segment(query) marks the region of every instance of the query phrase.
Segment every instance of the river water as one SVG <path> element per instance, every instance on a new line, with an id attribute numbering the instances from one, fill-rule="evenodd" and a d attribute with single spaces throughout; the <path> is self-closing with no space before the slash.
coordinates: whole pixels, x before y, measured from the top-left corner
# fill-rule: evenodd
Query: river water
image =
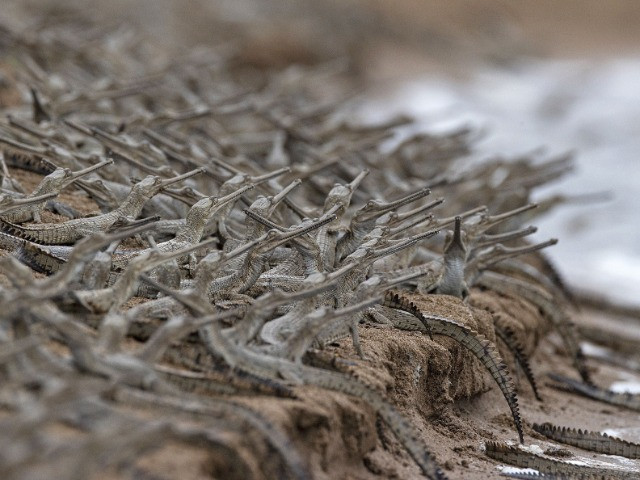
<path id="1" fill-rule="evenodd" d="M 640 129 L 640 58 L 620 58 L 604 60 L 566 60 L 528 61 L 511 68 L 479 70 L 465 81 L 428 75 L 405 82 L 386 95 L 368 105 L 364 113 L 369 119 L 397 113 L 408 113 L 415 116 L 419 129 L 434 132 L 443 131 L 463 125 L 471 125 L 486 132 L 476 146 L 475 154 L 479 159 L 498 154 L 517 155 L 537 151 L 543 155 L 575 151 L 576 172 L 537 191 L 536 200 L 558 192 L 567 195 L 607 192 L 612 196 L 607 200 L 566 204 L 535 222 L 539 228 L 537 239 L 560 238 L 559 244 L 547 250 L 571 286 L 603 294 L 621 303 L 640 305 Z"/>

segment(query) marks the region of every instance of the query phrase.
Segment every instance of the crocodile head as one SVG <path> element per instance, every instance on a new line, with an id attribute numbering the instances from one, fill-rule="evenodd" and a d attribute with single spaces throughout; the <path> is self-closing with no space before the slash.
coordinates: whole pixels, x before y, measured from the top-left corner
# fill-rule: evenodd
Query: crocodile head
<path id="1" fill-rule="evenodd" d="M 163 189 L 169 186 L 203 172 L 204 172 L 204 168 L 198 168 L 184 174 L 164 179 L 158 176 L 150 175 L 135 184 L 132 188 L 132 192 L 142 196 L 147 199 L 152 197 L 158 193 Z"/>
<path id="2" fill-rule="evenodd" d="M 252 211 L 262 216 L 268 216 L 270 208 L 273 204 L 273 197 L 267 197 L 259 195 L 249 208 Z"/>
<path id="3" fill-rule="evenodd" d="M 399 199 L 391 202 L 382 202 L 374 200 L 371 200 L 355 213 L 354 220 L 358 223 L 365 223 L 375 222 L 375 220 L 384 215 L 403 206 L 413 202 L 430 194 L 430 189 L 424 188 Z"/>
<path id="4" fill-rule="evenodd" d="M 162 179 L 157 176 L 149 175 L 142 180 L 136 183 L 132 188 L 132 192 L 138 195 L 146 198 L 150 198 L 159 192 L 163 185 Z"/>
<path id="5" fill-rule="evenodd" d="M 453 232 L 448 232 L 445 241 L 444 253 L 446 258 L 457 258 L 466 259 L 467 249 L 465 242 L 465 234 L 461 228 L 461 217 L 458 215 L 455 219 L 455 224 Z"/>
<path id="6" fill-rule="evenodd" d="M 66 179 L 72 176 L 72 171 L 67 168 L 58 167 L 58 168 L 44 178 L 54 181 L 56 183 L 62 183 Z"/>
<path id="7" fill-rule="evenodd" d="M 324 203 L 324 210 L 325 212 L 335 206 L 339 206 L 339 210 L 336 213 L 342 214 L 350 204 L 351 198 L 353 191 L 349 186 L 336 183 L 330 191 Z"/>
<path id="8" fill-rule="evenodd" d="M 200 200 L 193 205 L 187 214 L 186 219 L 186 225 L 191 226 L 197 224 L 202 223 L 206 220 L 213 208 L 217 203 L 218 198 L 214 197 L 207 197 Z"/>

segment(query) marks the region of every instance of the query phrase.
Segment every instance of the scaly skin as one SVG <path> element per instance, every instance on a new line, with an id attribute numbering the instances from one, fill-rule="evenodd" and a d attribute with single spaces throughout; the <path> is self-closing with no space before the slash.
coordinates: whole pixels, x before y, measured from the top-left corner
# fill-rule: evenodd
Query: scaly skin
<path id="1" fill-rule="evenodd" d="M 449 295 L 455 296 L 459 298 L 466 298 L 468 295 L 468 289 L 465 280 L 465 269 L 467 257 L 467 248 L 465 244 L 461 230 L 461 218 L 459 215 L 455 220 L 454 232 L 444 250 L 444 269 L 443 273 L 435 287 L 434 293 Z"/>
<path id="2" fill-rule="evenodd" d="M 238 393 L 238 388 L 231 383 L 234 381 L 234 375 L 224 375 L 219 372 L 202 372 L 184 369 L 179 369 L 161 365 L 156 365 L 155 370 L 159 373 L 161 377 L 185 392 L 211 394 L 229 394 Z M 244 385 L 245 389 L 254 393 L 260 393 L 260 388 L 266 393 L 270 395 L 276 394 L 273 388 L 266 388 L 261 378 L 261 383 L 248 383 Z M 282 395 L 290 398 L 294 398 L 293 393 L 288 389 L 288 395 Z"/>
<path id="3" fill-rule="evenodd" d="M 57 169 L 56 165 L 40 156 L 19 151 L 9 147 L 5 147 L 2 151 L 7 166 L 16 168 L 44 175 L 48 175 L 52 173 Z"/>
<path id="4" fill-rule="evenodd" d="M 327 389 L 338 391 L 346 394 L 356 396 L 364 400 L 372 406 L 383 419 L 422 469 L 423 473 L 431 479 L 438 480 L 447 480 L 446 476 L 423 445 L 410 423 L 395 410 L 392 405 L 385 400 L 376 392 L 357 380 L 337 373 L 316 369 L 310 370 L 309 374 L 303 376 L 305 382 Z"/>
<path id="5" fill-rule="evenodd" d="M 525 374 L 526 377 L 532 389 L 537 400 L 542 401 L 541 397 L 538 390 L 536 381 L 531 368 L 528 356 L 516 338 L 513 331 L 507 328 L 501 328 L 496 325 L 495 328 L 496 335 L 501 339 L 512 353 Z"/>
<path id="6" fill-rule="evenodd" d="M 11 252 L 19 261 L 38 272 L 50 275 L 58 271 L 65 262 L 69 254 L 68 247 L 54 246 L 46 246 L 38 245 L 32 242 L 0 232 L 0 247 Z"/>
<path id="7" fill-rule="evenodd" d="M 297 372 L 305 384 L 312 385 L 358 397 L 371 405 L 394 433 L 420 467 L 425 475 L 434 480 L 446 480 L 446 476 L 437 464 L 420 439 L 417 433 L 408 421 L 397 412 L 395 408 L 376 392 L 354 378 L 328 371 L 301 366 L 301 371 Z"/>
<path id="8" fill-rule="evenodd" d="M 504 473 L 504 472 L 500 474 L 503 477 L 513 478 L 523 480 L 535 480 L 539 479 L 552 480 L 572 480 L 576 478 L 575 476 L 558 475 L 544 474 L 537 472 L 520 472 Z M 590 478 L 587 480 L 596 480 L 591 478 Z M 581 480 L 585 480 L 585 479 L 581 477 Z"/>
<path id="9" fill-rule="evenodd" d="M 74 219 L 58 224 L 40 224 L 37 226 L 21 226 L 15 225 L 9 222 L 1 221 L 0 228 L 6 233 L 37 243 L 47 245 L 61 245 L 72 244 L 81 238 L 95 231 L 106 231 L 111 225 L 117 221 L 119 217 L 118 212 L 114 211 L 97 217 Z"/>
<path id="10" fill-rule="evenodd" d="M 604 475 L 584 473 L 576 474 L 567 474 L 535 473 L 523 473 L 502 473 L 500 476 L 525 480 L 534 480 L 538 479 L 553 480 L 611 480 L 608 476 Z"/>
<path id="11" fill-rule="evenodd" d="M 512 473 L 502 473 L 501 476 L 504 477 L 513 478 L 523 480 L 537 480 L 541 479 L 548 480 L 609 480 L 609 478 L 603 475 L 583 473 L 577 474 L 556 474 L 535 472 L 516 472 Z"/>
<path id="12" fill-rule="evenodd" d="M 303 318 L 317 308 L 323 302 L 319 299 L 324 299 L 325 295 L 318 295 L 305 298 L 296 302 L 292 308 L 285 314 L 268 322 L 262 326 L 259 334 L 261 341 L 284 348 L 286 339 L 297 330 L 302 323 Z M 330 285 L 336 281 L 343 275 L 353 268 L 356 265 L 349 265 L 328 274 L 316 274 L 305 278 L 301 280 L 299 290 L 304 290 L 325 284 Z"/>
<path id="13" fill-rule="evenodd" d="M 47 249 L 39 248 L 42 247 L 26 240 L 22 247 L 13 252 L 14 254 L 19 261 L 29 266 L 38 272 L 51 275 L 58 271 L 66 262 L 65 259 L 57 256 L 52 252 Z"/>
<path id="14" fill-rule="evenodd" d="M 189 245 L 185 248 L 169 252 L 165 252 L 150 250 L 132 259 L 124 271 L 110 287 L 101 289 L 73 291 L 73 296 L 92 313 L 104 313 L 120 306 L 133 296 L 137 289 L 138 280 L 143 273 L 162 265 L 182 256 L 209 245 L 217 239 L 211 239 L 198 244 Z"/>
<path id="15" fill-rule="evenodd" d="M 245 186 L 250 185 L 257 187 L 271 179 L 275 178 L 289 171 L 287 167 L 259 176 L 252 176 L 240 173 L 236 174 L 231 178 L 223 183 L 220 187 L 218 193 L 219 196 L 225 196 Z M 225 221 L 231 212 L 234 204 L 227 204 L 225 207 L 221 208 L 209 222 L 209 226 L 205 231 L 212 234 L 214 225 L 219 235 L 223 237 L 225 241 L 230 240 L 233 242 L 234 238 L 229 232 Z M 230 249 L 238 245 L 234 245 L 229 244 Z"/>
<path id="16" fill-rule="evenodd" d="M 592 384 L 583 383 L 560 375 L 550 374 L 550 378 L 562 384 L 561 389 L 580 394 L 589 398 L 613 405 L 620 406 L 631 410 L 640 411 L 640 395 L 627 393 L 618 393 L 602 389 Z"/>
<path id="17" fill-rule="evenodd" d="M 273 276 L 296 276 L 305 274 L 310 275 L 314 273 L 318 273 L 325 270 L 325 264 L 322 258 L 320 243 L 316 240 L 306 239 L 303 237 L 292 240 L 292 245 L 295 251 L 284 255 L 280 264 L 266 272 L 262 279 L 267 279 Z M 269 220 L 252 209 L 245 209 L 244 213 L 256 223 L 268 228 L 280 231 L 285 233 L 285 228 Z M 323 216 L 332 215 L 335 217 L 339 210 L 339 206 L 335 206 L 323 213 Z M 277 251 L 271 254 L 273 260 L 277 254 Z M 253 233 L 248 233 L 247 238 L 252 238 Z M 329 224 L 326 224 L 318 229 L 320 230 Z"/>
<path id="18" fill-rule="evenodd" d="M 163 353 L 162 358 L 174 366 L 161 365 L 156 363 L 154 368 L 167 380 L 185 391 L 236 393 L 256 395 L 271 395 L 283 398 L 297 398 L 292 388 L 282 382 L 252 375 L 248 373 L 231 369 L 224 365 L 214 362 L 210 362 L 205 365 L 190 358 L 186 345 L 193 346 L 188 341 L 174 343 Z"/>
<path id="19" fill-rule="evenodd" d="M 638 479 L 637 472 L 625 470 L 618 470 L 603 468 L 588 467 L 550 459 L 521 450 L 517 447 L 508 445 L 506 443 L 490 441 L 486 443 L 486 454 L 493 459 L 512 465 L 523 468 L 531 468 L 545 474 L 556 474 L 573 479 L 585 479 L 600 478 L 604 480 L 629 479 Z"/>
<path id="20" fill-rule="evenodd" d="M 164 242 L 159 243 L 153 248 L 130 251 L 118 251 L 114 252 L 113 264 L 115 268 L 121 270 L 131 261 L 136 257 L 149 252 L 155 250 L 165 253 L 169 253 L 192 246 L 201 240 L 203 236 L 206 223 L 218 210 L 224 207 L 227 203 L 235 201 L 238 197 L 253 187 L 249 184 L 222 198 L 212 197 L 206 197 L 200 200 L 193 205 L 187 214 L 185 224 L 178 229 L 174 238 Z"/>
<path id="21" fill-rule="evenodd" d="M 227 331 L 236 342 L 244 344 L 254 339 L 264 328 L 267 321 L 274 310 L 287 304 L 292 305 L 291 309 L 283 316 L 269 321 L 268 323 L 276 322 L 281 318 L 285 317 L 285 321 L 294 319 L 302 322 L 305 316 L 315 308 L 317 303 L 315 299 L 322 294 L 327 292 L 343 272 L 338 271 L 331 275 L 317 274 L 307 277 L 306 281 L 301 281 L 292 292 L 274 290 L 262 296 L 253 303 L 251 308 L 247 312 L 244 318 Z M 306 303 L 311 299 L 312 303 Z"/>
<path id="22" fill-rule="evenodd" d="M 130 193 L 121 206 L 117 209 L 107 213 L 93 217 L 75 219 L 57 224 L 40 224 L 36 226 L 20 226 L 0 220 L 0 229 L 6 233 L 37 243 L 58 245 L 74 243 L 83 237 L 97 231 L 106 231 L 117 221 L 121 218 L 130 218 L 134 219 L 139 216 L 146 201 L 155 195 L 163 188 L 187 177 L 193 175 L 193 171 L 184 175 L 166 180 L 162 180 L 158 177 L 150 176 L 133 186 Z"/>
<path id="23" fill-rule="evenodd" d="M 241 266 L 232 273 L 224 277 L 215 279 L 208 287 L 208 294 L 210 299 L 213 303 L 225 295 L 240 293 L 244 293 L 253 286 L 263 272 L 267 264 L 268 256 L 273 249 L 295 238 L 310 232 L 334 220 L 335 215 L 329 215 L 312 222 L 305 222 L 300 227 L 284 232 L 273 230 L 269 231 L 263 241 L 246 255 Z"/>
<path id="24" fill-rule="evenodd" d="M 386 294 L 383 306 L 404 311 L 418 318 L 423 325 L 427 333 L 444 335 L 452 338 L 469 350 L 472 354 L 478 358 L 489 371 L 501 390 L 510 408 L 519 437 L 521 443 L 525 443 L 515 387 L 508 373 L 508 369 L 500 357 L 493 344 L 482 335 L 470 328 L 464 325 L 449 319 L 424 313 L 407 297 L 400 292 L 391 290 Z M 410 329 L 416 329 L 413 323 L 406 325 Z"/>
<path id="25" fill-rule="evenodd" d="M 532 428 L 536 431 L 555 441 L 587 450 L 605 454 L 621 456 L 632 459 L 640 459 L 640 444 L 635 443 L 624 440 L 602 433 L 572 428 L 555 426 L 548 422 L 541 424 L 533 423 Z"/>
<path id="26" fill-rule="evenodd" d="M 74 247 L 70 246 L 56 245 L 41 245 L 7 234 L 0 232 L 0 247 L 13 252 L 15 256 L 19 261 L 40 273 L 51 275 L 59 271 L 62 266 L 67 262 L 72 254 Z M 143 226 L 152 223 L 153 219 L 144 219 L 133 223 L 139 226 Z M 112 284 L 117 278 L 117 274 L 113 273 Z M 96 264 L 92 261 L 89 271 Z M 111 257 L 111 251 L 107 252 L 100 252 L 107 254 Z M 121 255 L 122 251 L 113 253 L 116 255 Z"/>
<path id="27" fill-rule="evenodd" d="M 422 189 L 395 201 L 387 203 L 383 203 L 371 200 L 356 212 L 350 223 L 349 229 L 345 235 L 339 239 L 336 245 L 336 251 L 335 260 L 340 261 L 355 251 L 362 243 L 364 238 L 375 226 L 377 219 L 390 212 L 430 194 L 430 189 Z"/>
<path id="28" fill-rule="evenodd" d="M 114 162 L 111 160 L 106 160 L 85 169 L 73 172 L 68 169 L 58 168 L 48 175 L 44 177 L 38 185 L 28 197 L 35 197 L 48 194 L 57 194 L 64 188 L 79 178 L 93 172 L 102 167 Z M 41 201 L 33 204 L 27 205 L 6 214 L 2 214 L 1 218 L 8 222 L 25 222 L 32 219 L 36 222 L 40 222 L 40 214 L 44 209 L 46 204 L 46 200 Z"/>
<path id="29" fill-rule="evenodd" d="M 379 302 L 379 297 L 374 297 L 361 302 L 355 303 L 346 307 L 337 309 L 332 309 L 324 307 L 320 307 L 303 319 L 304 325 L 304 330 L 299 330 L 287 339 L 287 354 L 296 362 L 300 361 L 305 353 L 314 342 L 316 334 L 324 328 L 329 323 L 334 324 L 342 318 L 346 318 L 345 322 L 347 329 L 351 330 L 356 351 L 361 358 L 364 358 L 357 331 L 357 324 L 359 320 L 363 315 L 363 311 L 368 308 Z"/>
<path id="30" fill-rule="evenodd" d="M 365 242 L 351 254 L 343 260 L 342 265 L 355 264 L 355 268 L 345 276 L 335 290 L 335 300 L 329 299 L 329 303 L 335 302 L 335 306 L 342 307 L 353 301 L 354 295 L 359 295 L 358 290 L 364 286 L 375 277 L 366 278 L 371 265 L 377 260 L 397 253 L 439 233 L 437 230 L 427 231 L 413 236 L 389 246 L 387 240 L 388 228 L 377 227 L 365 237 Z M 357 327 L 362 315 L 357 315 L 345 322 L 344 319 L 326 323 L 326 327 L 320 332 L 315 342 L 318 347 L 334 341 L 350 333 L 359 357 L 364 358 L 360 345 Z M 397 277 L 390 285 L 397 284 L 405 277 Z M 383 248 L 374 248 L 379 246 Z"/>
<path id="31" fill-rule="evenodd" d="M 335 184 L 328 194 L 324 204 L 323 212 L 325 213 L 335 206 L 340 207 L 336 214 L 338 216 L 333 226 L 329 225 L 322 227 L 318 232 L 316 236 L 317 243 L 320 248 L 323 265 L 325 269 L 329 269 L 335 265 L 336 248 L 338 239 L 337 233 L 334 229 L 339 223 L 350 204 L 353 193 L 358 187 L 364 178 L 369 173 L 367 169 L 358 175 L 352 182 L 346 185 L 339 184 Z"/>
<path id="32" fill-rule="evenodd" d="M 589 372 L 585 363 L 585 359 L 579 344 L 575 327 L 564 310 L 558 307 L 552 296 L 541 288 L 528 282 L 513 277 L 509 277 L 485 270 L 475 284 L 499 292 L 519 296 L 529 301 L 539 308 L 552 323 L 554 327 L 561 337 L 567 351 L 571 357 L 575 367 L 585 382 L 592 383 Z"/>
<path id="33" fill-rule="evenodd" d="M 271 217 L 282 200 L 295 188 L 301 183 L 300 179 L 292 182 L 279 193 L 274 196 L 270 196 L 266 197 L 261 195 L 251 204 L 248 210 L 266 219 Z M 247 228 L 245 235 L 248 238 L 256 238 L 265 233 L 268 228 L 275 228 L 272 226 L 267 226 L 257 221 L 248 215 L 245 219 L 245 224 Z M 238 246 L 238 242 L 231 241 L 233 245 L 225 246 L 229 250 Z"/>
<path id="34" fill-rule="evenodd" d="M 17 198 L 10 195 L 0 194 L 0 217 L 5 218 L 11 218 L 14 213 L 18 214 L 26 208 L 34 207 L 39 204 L 44 205 L 49 200 L 55 197 L 57 193 L 52 192 L 39 195 L 33 195 L 22 198 Z"/>

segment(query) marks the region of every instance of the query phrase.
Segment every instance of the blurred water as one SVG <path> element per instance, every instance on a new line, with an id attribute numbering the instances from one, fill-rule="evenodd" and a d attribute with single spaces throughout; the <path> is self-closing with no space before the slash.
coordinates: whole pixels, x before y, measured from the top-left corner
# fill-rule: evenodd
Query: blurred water
<path id="1" fill-rule="evenodd" d="M 364 114 L 370 120 L 401 112 L 413 114 L 417 120 L 417 128 L 428 131 L 441 131 L 467 123 L 487 131 L 487 135 L 477 144 L 477 156 L 484 157 L 499 154 L 523 154 L 544 146 L 549 153 L 576 152 L 576 173 L 537 192 L 537 199 L 553 193 L 573 194 L 610 191 L 614 198 L 606 203 L 563 206 L 537 222 L 539 239 L 558 237 L 561 243 L 547 251 L 571 285 L 608 295 L 623 303 L 640 304 L 640 202 L 637 198 L 640 180 L 640 58 L 621 58 L 604 62 L 586 61 L 532 61 L 512 69 L 480 71 L 465 81 L 432 77 L 419 79 L 404 84 L 389 96 L 366 107 Z"/>

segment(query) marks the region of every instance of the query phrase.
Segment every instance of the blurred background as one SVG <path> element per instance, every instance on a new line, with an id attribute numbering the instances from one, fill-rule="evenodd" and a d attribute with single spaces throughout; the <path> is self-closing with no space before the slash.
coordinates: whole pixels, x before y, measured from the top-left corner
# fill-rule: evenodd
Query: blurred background
<path id="1" fill-rule="evenodd" d="M 640 2 L 617 0 L 532 1 L 518 0 L 434 1 L 414 0 L 108 0 L 3 0 L 2 16 L 11 16 L 26 31 L 38 27 L 29 21 L 34 11 L 53 17 L 63 15 L 72 7 L 89 10 L 110 26 L 122 22 L 153 38 L 159 65 L 207 43 L 225 44 L 257 67 L 278 69 L 290 64 L 337 60 L 345 65 L 358 88 L 357 102 L 353 103 L 353 114 L 372 121 L 403 113 L 416 117 L 416 128 L 432 133 L 468 126 L 478 131 L 477 142 L 471 155 L 479 160 L 495 157 L 545 156 L 573 152 L 577 163 L 574 174 L 561 179 L 537 194 L 542 199 L 552 195 L 566 195 L 567 202 L 537 222 L 539 240 L 557 236 L 561 242 L 548 252 L 572 287 L 607 296 L 626 304 L 640 305 L 640 202 L 637 198 L 640 176 Z"/>

